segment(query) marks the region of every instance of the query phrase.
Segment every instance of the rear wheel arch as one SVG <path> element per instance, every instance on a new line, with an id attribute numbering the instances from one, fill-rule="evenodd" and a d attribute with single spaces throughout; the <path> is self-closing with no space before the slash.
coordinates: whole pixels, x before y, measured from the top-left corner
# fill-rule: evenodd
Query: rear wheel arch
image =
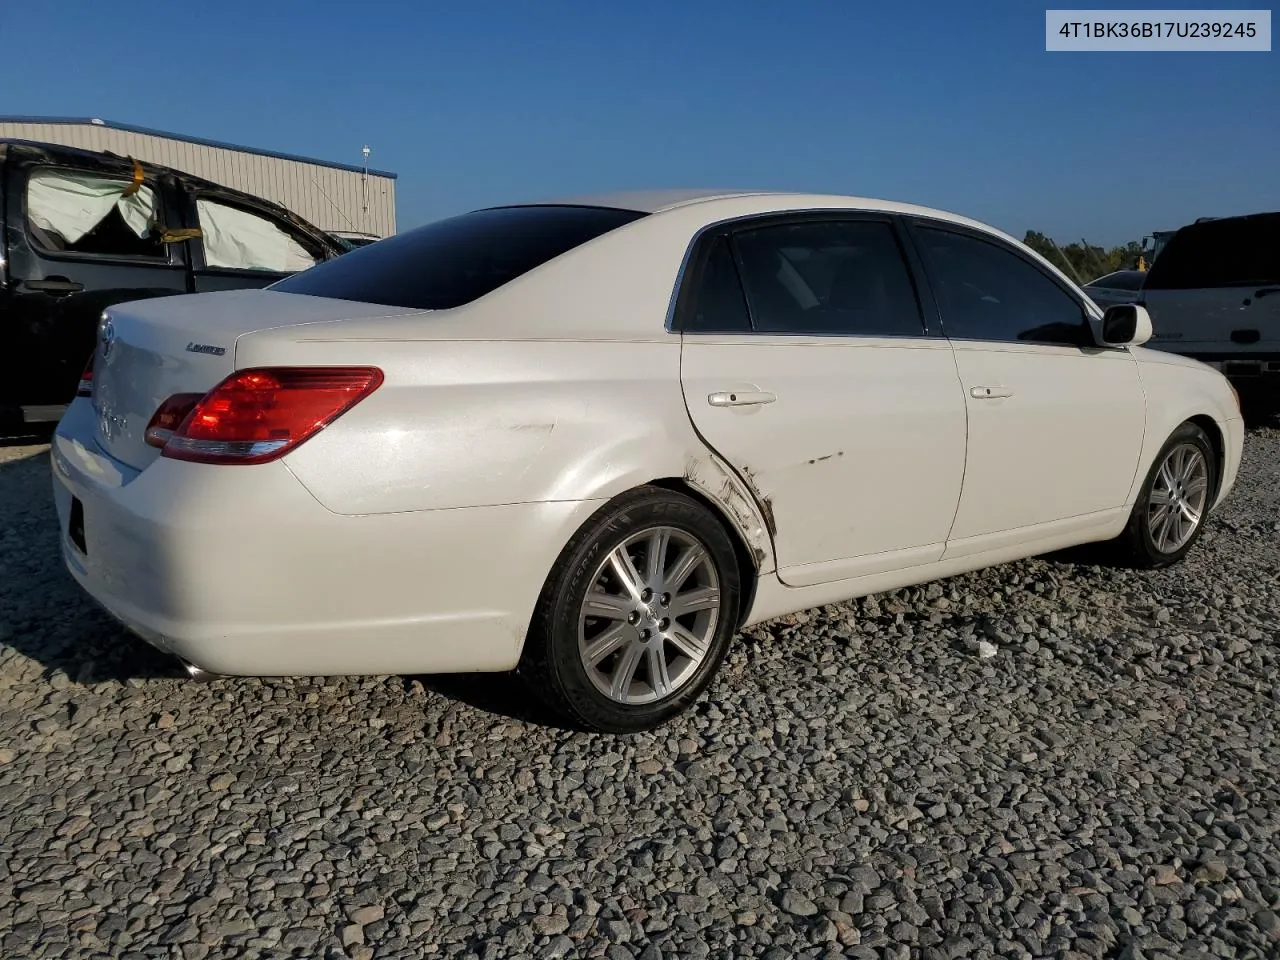
<path id="1" fill-rule="evenodd" d="M 684 478 L 667 477 L 650 480 L 649 485 L 673 491 L 690 497 L 705 507 L 715 516 L 733 544 L 738 564 L 741 593 L 740 609 L 737 614 L 737 629 L 741 629 L 754 603 L 761 567 L 765 558 L 750 546 L 738 526 L 730 517 L 724 506 L 709 496 L 701 489 Z"/>
<path id="2" fill-rule="evenodd" d="M 712 684 L 741 620 L 743 580 L 755 567 L 742 568 L 738 535 L 714 504 L 682 485 L 650 481 L 631 487 L 605 499 L 571 536 L 548 574 L 529 625 L 516 669 L 534 693 L 556 712 L 586 729 L 619 733 L 652 729 L 689 707 Z M 674 608 L 683 576 L 658 598 L 670 560 L 653 572 L 650 531 L 667 529 L 667 545 L 681 537 L 702 547 L 697 569 L 709 576 L 709 582 L 691 589 L 729 595 L 716 618 L 717 596 L 693 600 L 698 605 L 678 614 Z M 583 644 L 602 640 L 600 633 L 584 639 L 584 624 L 593 621 L 617 621 L 603 633 L 603 650 L 588 660 Z M 623 568 L 608 559 L 617 548 L 631 553 L 631 581 Z M 617 602 L 586 601 L 588 596 L 620 599 L 635 606 L 629 617 L 620 616 Z M 593 670 L 609 659 L 611 689 L 601 687 Z M 681 616 L 703 617 L 701 610 L 712 611 L 699 628 L 693 621 L 667 628 Z M 652 665 L 654 654 L 668 664 L 660 669 L 661 684 L 655 682 Z M 671 602 L 670 620 L 655 620 L 659 603 L 664 607 Z M 679 676 L 666 674 L 671 662 L 685 663 Z M 647 677 L 637 671 L 639 663 L 646 663 Z M 713 631 L 696 640 L 690 639 L 699 631 Z M 635 581 L 653 590 L 638 591 Z M 621 704 L 619 700 L 619 677 L 623 681 Z M 639 699 L 630 699 L 640 683 Z"/>
<path id="3" fill-rule="evenodd" d="M 604 502 L 609 503 L 631 495 L 645 487 L 654 487 L 685 495 L 709 511 L 723 529 L 733 546 L 741 585 L 741 600 L 737 614 L 736 628 L 740 629 L 753 606 L 760 574 L 770 556 L 760 547 L 753 547 L 725 505 L 714 498 L 698 485 L 683 477 L 668 476 L 648 479 L 608 495 Z M 575 529 L 569 537 L 577 536 L 579 530 Z"/>

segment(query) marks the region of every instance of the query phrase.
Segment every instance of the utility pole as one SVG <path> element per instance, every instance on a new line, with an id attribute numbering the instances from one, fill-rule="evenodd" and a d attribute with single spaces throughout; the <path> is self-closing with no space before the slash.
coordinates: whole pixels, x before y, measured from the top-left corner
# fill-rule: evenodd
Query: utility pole
<path id="1" fill-rule="evenodd" d="M 363 163 L 362 184 L 362 207 L 364 226 L 368 231 L 368 160 L 372 149 L 366 144 L 362 148 Z"/>

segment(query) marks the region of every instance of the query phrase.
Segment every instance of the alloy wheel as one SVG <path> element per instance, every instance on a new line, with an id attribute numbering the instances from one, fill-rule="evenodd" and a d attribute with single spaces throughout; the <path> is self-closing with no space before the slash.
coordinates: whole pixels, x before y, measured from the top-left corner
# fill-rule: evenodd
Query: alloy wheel
<path id="1" fill-rule="evenodd" d="M 596 570 L 580 609 L 577 650 L 592 686 L 612 701 L 626 705 L 646 704 L 666 699 L 688 683 L 709 655 L 721 613 L 721 587 L 715 564 L 707 547 L 687 531 L 668 526 L 654 526 L 633 534 L 609 553 Z"/>
<path id="2" fill-rule="evenodd" d="M 1193 537 L 1204 516 L 1209 490 L 1209 473 L 1205 455 L 1194 443 L 1182 443 L 1170 450 L 1161 464 L 1153 481 L 1148 507 L 1148 525 L 1153 543 L 1158 550 L 1167 554 L 1176 552 Z"/>

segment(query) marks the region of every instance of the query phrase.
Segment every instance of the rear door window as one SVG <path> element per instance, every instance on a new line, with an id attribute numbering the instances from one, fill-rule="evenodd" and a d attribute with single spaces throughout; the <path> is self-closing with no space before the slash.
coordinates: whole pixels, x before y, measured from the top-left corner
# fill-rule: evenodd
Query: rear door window
<path id="1" fill-rule="evenodd" d="M 750 333 L 751 323 L 733 254 L 726 236 L 721 235 L 711 242 L 701 266 L 696 282 L 696 289 L 683 320 L 682 327 L 683 332 L 706 333 Z"/>
<path id="2" fill-rule="evenodd" d="M 921 311 L 908 268 L 890 221 L 849 219 L 805 221 L 747 229 L 733 234 L 755 332 L 825 336 L 920 337 L 925 335 Z"/>
<path id="3" fill-rule="evenodd" d="M 1280 213 L 1207 221 L 1185 227 L 1175 233 L 1152 264 L 1144 284 L 1144 290 L 1249 286 L 1280 283 Z"/>
<path id="4" fill-rule="evenodd" d="M 576 247 L 645 215 L 639 212 L 598 207 L 551 205 L 507 207 L 476 211 L 437 222 L 366 245 L 271 286 L 270 290 L 409 308 L 441 310 L 468 304 L 535 268 Z"/>
<path id="5" fill-rule="evenodd" d="M 152 187 L 125 177 L 115 177 L 58 167 L 34 168 L 29 175 L 26 196 L 28 236 L 39 252 L 60 255 L 103 257 L 168 259 L 167 247 L 161 240 L 159 197 Z"/>

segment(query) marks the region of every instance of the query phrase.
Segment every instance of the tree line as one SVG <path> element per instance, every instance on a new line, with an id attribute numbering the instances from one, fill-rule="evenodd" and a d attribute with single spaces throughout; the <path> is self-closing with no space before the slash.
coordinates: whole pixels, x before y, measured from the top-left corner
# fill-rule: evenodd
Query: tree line
<path id="1" fill-rule="evenodd" d="M 1143 253 L 1142 243 L 1131 241 L 1125 245 L 1106 248 L 1090 244 L 1085 240 L 1059 245 L 1041 232 L 1027 230 L 1023 242 L 1067 274 L 1084 283 L 1111 272 L 1124 269 L 1134 269 Z"/>

